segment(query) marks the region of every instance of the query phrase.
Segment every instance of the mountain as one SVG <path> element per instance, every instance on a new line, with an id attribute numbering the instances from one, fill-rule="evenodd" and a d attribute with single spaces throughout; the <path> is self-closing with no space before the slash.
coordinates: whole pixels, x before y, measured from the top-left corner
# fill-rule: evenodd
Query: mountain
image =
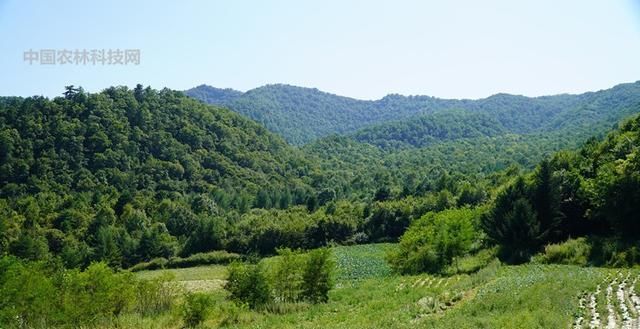
<path id="1" fill-rule="evenodd" d="M 424 193 L 444 173 L 459 173 L 477 180 L 514 165 L 521 168 L 531 169 L 540 161 L 554 152 L 565 149 L 576 149 L 591 138 L 602 136 L 629 116 L 640 113 L 639 83 L 618 86 L 609 90 L 575 96 L 556 96 L 536 98 L 537 110 L 529 109 L 525 106 L 531 100 L 520 96 L 498 95 L 477 102 L 473 109 L 454 109 L 419 115 L 403 120 L 396 120 L 369 126 L 347 135 L 326 137 L 304 145 L 303 149 L 310 158 L 316 157 L 324 172 L 332 172 L 334 177 L 327 178 L 337 190 L 344 190 L 346 194 L 354 190 L 362 196 L 372 195 L 377 189 L 388 188 L 399 194 Z M 566 109 L 560 108 L 561 104 L 571 106 Z M 545 112 L 540 116 L 537 111 Z"/>
<path id="2" fill-rule="evenodd" d="M 217 88 L 205 85 L 201 85 L 196 87 L 189 90 L 188 95 L 209 104 L 225 104 L 234 100 L 242 95 L 243 93 L 234 89 L 226 88 L 225 89 Z"/>
<path id="3" fill-rule="evenodd" d="M 184 245 L 186 237 L 198 231 L 199 220 L 219 215 L 224 211 L 245 212 L 267 193 L 287 196 L 278 203 L 284 207 L 305 201 L 308 193 L 313 191 L 309 185 L 308 173 L 315 167 L 302 153 L 254 122 L 228 110 L 203 104 L 177 91 L 144 89 L 139 85 L 134 91 L 123 87 L 112 87 L 94 95 L 69 87 L 63 97 L 0 98 L 0 253 L 11 252 L 31 260 L 40 257 L 48 251 L 61 256 L 68 266 L 78 266 L 96 259 L 117 259 L 117 265 L 129 265 L 156 257 L 174 255 L 176 246 Z M 119 243 L 102 245 L 100 241 L 112 241 Z M 216 248 L 215 242 L 207 242 L 210 248 Z"/>
<path id="4" fill-rule="evenodd" d="M 585 127 L 603 122 L 615 122 L 630 114 L 627 110 L 640 102 L 640 82 L 617 85 L 611 89 L 575 95 L 561 95 L 537 97 L 529 97 L 504 94 L 497 94 L 484 99 L 470 100 L 443 99 L 427 96 L 413 96 L 389 95 L 379 100 L 368 101 L 339 96 L 313 89 L 280 84 L 263 86 L 243 93 L 225 89 L 219 89 L 203 85 L 186 91 L 186 94 L 207 103 L 223 106 L 248 117 L 262 124 L 270 130 L 282 136 L 291 144 L 302 145 L 332 134 L 346 135 L 368 127 L 397 121 L 414 120 L 416 116 L 421 116 L 444 112 L 464 110 L 485 115 L 492 125 L 488 130 L 503 129 L 509 132 L 521 134 L 532 133 L 544 133 L 563 128 L 569 129 L 575 126 Z M 418 119 L 427 122 L 428 118 Z"/>

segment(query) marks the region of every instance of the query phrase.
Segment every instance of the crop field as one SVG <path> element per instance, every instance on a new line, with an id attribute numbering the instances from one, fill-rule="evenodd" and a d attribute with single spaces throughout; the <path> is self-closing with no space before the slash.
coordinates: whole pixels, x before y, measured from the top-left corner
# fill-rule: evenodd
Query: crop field
<path id="1" fill-rule="evenodd" d="M 394 247 L 394 244 L 384 243 L 379 244 L 372 244 L 352 246 L 341 246 L 333 248 L 333 252 L 336 263 L 336 281 L 340 283 L 345 283 L 361 281 L 365 279 L 386 277 L 391 275 L 391 270 L 388 264 L 385 262 L 384 257 L 387 251 Z"/>
<path id="2" fill-rule="evenodd" d="M 223 326 L 237 328 L 478 328 L 634 328 L 640 315 L 640 298 L 637 290 L 640 283 L 640 270 L 620 270 L 559 265 L 535 265 L 505 266 L 496 261 L 473 273 L 444 276 L 425 275 L 401 276 L 392 273 L 384 260 L 384 255 L 394 244 L 373 244 L 356 246 L 343 246 L 333 248 L 336 265 L 336 287 L 331 291 L 329 303 L 314 305 L 293 305 L 278 312 L 252 311 L 234 306 L 225 299 L 227 293 L 221 288 L 226 274 L 224 266 L 213 266 L 140 272 L 136 274 L 144 278 L 153 278 L 169 272 L 188 290 L 210 292 L 216 301 L 215 309 L 205 324 L 208 329 Z M 163 325 L 173 324 L 179 328 L 179 320 L 164 317 Z M 219 284 L 208 286 L 202 283 L 214 281 Z M 229 312 L 233 313 L 233 320 L 229 320 Z"/>

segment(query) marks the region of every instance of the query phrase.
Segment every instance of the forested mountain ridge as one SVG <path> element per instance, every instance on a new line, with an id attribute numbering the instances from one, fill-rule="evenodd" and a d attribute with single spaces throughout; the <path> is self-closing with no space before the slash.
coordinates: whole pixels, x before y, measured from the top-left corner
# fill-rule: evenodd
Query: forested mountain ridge
<path id="1" fill-rule="evenodd" d="M 187 97 L 181 92 L 166 89 L 158 91 L 138 85 L 133 91 L 125 87 L 111 87 L 99 93 L 89 94 L 69 86 L 64 97 L 0 98 L 0 253 L 9 251 L 28 259 L 39 259 L 50 253 L 60 255 L 68 266 L 86 265 L 90 260 L 103 259 L 119 266 L 127 266 L 159 256 L 171 257 L 202 224 L 211 229 L 211 218 L 225 211 L 245 212 L 265 195 L 277 199 L 281 207 L 305 202 L 308 194 L 312 194 L 308 176 L 314 167 L 301 152 L 289 146 L 279 137 L 254 122 L 228 110 L 207 105 Z M 217 246 L 209 241 L 211 249 Z"/>
<path id="2" fill-rule="evenodd" d="M 546 156 L 564 149 L 576 149 L 592 137 L 599 138 L 630 116 L 640 112 L 639 83 L 616 86 L 609 90 L 579 95 L 579 101 L 569 108 L 553 110 L 543 107 L 546 115 L 538 115 L 536 111 L 524 106 L 526 98 L 519 96 L 501 95 L 493 96 L 486 104 L 484 100 L 474 109 L 449 109 L 369 126 L 347 135 L 323 138 L 305 145 L 303 149 L 309 156 L 321 158 L 320 164 L 325 170 L 334 174 L 333 183 L 337 190 L 353 191 L 353 186 L 359 186 L 359 191 L 369 191 L 363 195 L 373 194 L 376 189 L 387 188 L 398 193 L 417 193 L 441 172 L 462 173 L 470 177 L 482 177 L 513 165 L 530 170 Z M 549 98 L 556 98 L 555 102 L 570 105 L 565 96 L 552 96 L 535 99 L 541 102 L 549 102 Z"/>
<path id="3" fill-rule="evenodd" d="M 473 100 L 442 99 L 428 96 L 405 96 L 393 94 L 376 101 L 360 100 L 339 96 L 313 89 L 280 84 L 264 86 L 242 93 L 233 90 L 219 89 L 203 85 L 186 91 L 188 95 L 208 103 L 220 105 L 247 116 L 262 124 L 270 130 L 281 135 L 290 143 L 300 145 L 331 134 L 349 134 L 370 126 L 396 121 L 410 120 L 417 116 L 455 110 L 466 110 L 476 113 L 482 113 L 489 116 L 509 131 L 520 134 L 540 132 L 541 133 L 577 125 L 584 127 L 604 119 L 616 121 L 630 115 L 625 110 L 640 102 L 640 82 L 619 84 L 611 89 L 574 95 L 565 94 L 552 96 L 530 97 L 505 94 L 497 94 L 483 99 Z"/>
<path id="4" fill-rule="evenodd" d="M 80 92 L 51 100 L 43 98 L 5 98 L 0 104 L 1 149 L 3 194 L 8 195 L 7 187 L 13 187 L 20 191 L 37 177 L 52 178 L 56 188 L 70 187 L 73 181 L 93 185 L 105 180 L 121 189 L 135 188 L 147 184 L 158 184 L 165 178 L 181 182 L 179 188 L 186 191 L 210 187 L 196 185 L 203 182 L 221 187 L 256 191 L 259 186 L 271 181 L 287 184 L 303 176 L 308 168 L 301 154 L 288 147 L 284 141 L 253 122 L 225 109 L 204 106 L 176 92 L 166 89 L 158 92 L 149 88 L 135 91 L 112 87 L 99 94 L 87 94 Z M 156 175 L 156 179 L 135 177 L 117 177 L 130 173 Z"/>

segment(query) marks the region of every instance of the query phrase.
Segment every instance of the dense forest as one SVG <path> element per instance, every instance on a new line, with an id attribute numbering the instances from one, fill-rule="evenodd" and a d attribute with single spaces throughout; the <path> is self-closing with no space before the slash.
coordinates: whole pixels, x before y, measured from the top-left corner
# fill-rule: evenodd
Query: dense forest
<path id="1" fill-rule="evenodd" d="M 275 199 L 279 207 L 305 203 L 309 195 L 313 195 L 308 178 L 313 166 L 300 152 L 286 145 L 284 141 L 253 122 L 227 110 L 204 105 L 177 92 L 168 90 L 157 91 L 139 86 L 132 91 L 125 88 L 110 88 L 98 94 L 89 94 L 69 86 L 64 96 L 50 100 L 42 97 L 22 98 L 1 98 L 0 104 L 0 209 L 3 219 L 0 229 L 0 249 L 31 259 L 43 258 L 49 253 L 61 255 L 68 266 L 86 266 L 90 260 L 112 258 L 114 264 L 127 266 L 159 256 L 170 257 L 200 226 L 203 230 L 222 211 L 246 212 L 250 208 Z M 275 191 L 265 197 L 265 191 Z"/>
<path id="2" fill-rule="evenodd" d="M 481 244 L 498 246 L 498 257 L 509 264 L 529 262 L 535 254 L 545 251 L 534 261 L 583 265 L 632 266 L 640 261 L 640 242 L 637 238 L 640 231 L 638 220 L 640 193 L 640 116 L 635 116 L 600 142 L 592 139 L 576 152 L 562 151 L 540 162 L 533 172 L 515 175 L 497 191 L 491 201 L 480 207 L 449 210 L 438 213 L 429 213 L 422 218 L 413 222 L 400 240 L 400 247 L 396 253 L 390 256 L 390 261 L 401 272 L 416 273 L 425 271 L 437 272 L 457 257 L 478 249 Z"/>
<path id="3" fill-rule="evenodd" d="M 479 115 L 486 114 L 485 120 L 492 121 L 489 130 L 502 128 L 516 134 L 546 133 L 562 129 L 588 129 L 591 124 L 607 121 L 612 124 L 630 114 L 628 109 L 640 101 L 640 82 L 617 85 L 611 89 L 575 95 L 544 96 L 532 98 L 506 94 L 500 94 L 477 100 L 442 99 L 428 96 L 413 96 L 389 95 L 377 101 L 363 101 L 322 92 L 316 89 L 298 87 L 287 85 L 269 85 L 250 90 L 244 93 L 202 85 L 186 91 L 187 95 L 211 104 L 223 106 L 252 119 L 285 138 L 290 143 L 296 145 L 305 144 L 331 134 L 350 134 L 368 126 L 395 121 L 412 120 L 417 115 L 421 115 L 460 110 L 467 110 Z"/>

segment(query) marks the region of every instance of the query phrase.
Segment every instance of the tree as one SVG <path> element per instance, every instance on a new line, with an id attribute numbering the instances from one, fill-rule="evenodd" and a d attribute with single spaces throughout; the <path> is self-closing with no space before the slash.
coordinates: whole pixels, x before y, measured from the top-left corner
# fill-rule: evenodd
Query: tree
<path id="1" fill-rule="evenodd" d="M 77 95 L 81 90 L 81 88 L 76 88 L 72 85 L 68 85 L 70 86 L 65 86 L 65 92 L 63 92 L 63 96 L 64 95 L 66 99 L 73 99 L 75 95 Z"/>
<path id="2" fill-rule="evenodd" d="M 229 293 L 229 298 L 237 302 L 246 303 L 250 308 L 255 309 L 260 307 L 271 301 L 270 294 L 271 289 L 264 273 L 261 265 L 249 265 L 236 262 L 230 265 L 228 269 L 228 279 L 224 287 Z"/>
<path id="3" fill-rule="evenodd" d="M 391 191 L 388 186 L 382 186 L 376 190 L 374 197 L 374 201 L 385 201 L 391 198 Z"/>
<path id="4" fill-rule="evenodd" d="M 317 209 L 318 205 L 318 200 L 316 196 L 315 195 L 311 195 L 307 198 L 306 205 L 308 212 L 313 212 Z"/>
<path id="5" fill-rule="evenodd" d="M 260 190 L 256 196 L 254 206 L 255 208 L 259 208 L 266 209 L 271 208 L 271 199 L 267 190 Z"/>
<path id="6" fill-rule="evenodd" d="M 288 302 L 296 302 L 300 300 L 302 292 L 302 279 L 305 259 L 305 255 L 293 251 L 287 248 L 277 250 L 278 255 L 271 278 L 273 288 L 277 301 Z"/>
<path id="7" fill-rule="evenodd" d="M 328 294 L 332 286 L 332 274 L 334 265 L 331 259 L 331 253 L 329 249 L 325 248 L 320 248 L 309 252 L 307 262 L 303 272 L 302 294 L 304 298 L 313 303 L 322 303 L 327 302 L 329 297 Z"/>
<path id="8" fill-rule="evenodd" d="M 16 240 L 11 243 L 10 247 L 10 251 L 12 254 L 24 259 L 31 260 L 42 260 L 47 258 L 49 254 L 48 246 L 46 240 L 41 236 L 35 232 L 31 231 L 25 231 L 23 230 Z"/>
<path id="9" fill-rule="evenodd" d="M 175 251 L 175 240 L 168 232 L 165 226 L 160 223 L 155 223 L 148 229 L 144 230 L 143 234 L 142 234 L 138 248 L 138 253 L 143 259 L 147 261 L 153 258 L 161 257 L 168 258 L 174 255 Z"/>
<path id="10" fill-rule="evenodd" d="M 336 194 L 335 190 L 330 188 L 326 188 L 321 191 L 318 195 L 317 200 L 319 205 L 322 206 L 331 201 L 335 200 L 336 198 Z"/>
<path id="11" fill-rule="evenodd" d="M 451 264 L 458 258 L 469 252 L 472 244 L 478 237 L 477 230 L 475 226 L 480 216 L 482 209 L 459 208 L 461 209 L 451 209 L 440 212 L 430 212 L 412 223 L 408 230 L 402 235 L 397 251 L 389 255 L 388 259 L 393 269 L 401 273 L 417 273 L 424 272 L 437 273 L 442 271 L 446 266 Z"/>
<path id="12" fill-rule="evenodd" d="M 223 240 L 225 236 L 225 223 L 223 218 L 219 217 L 208 217 L 199 220 L 194 230 L 189 234 L 181 253 L 184 256 L 199 252 L 203 252 L 213 250 L 218 250 L 223 248 Z"/>
<path id="13" fill-rule="evenodd" d="M 540 249 L 544 242 L 545 233 L 542 229 L 536 213 L 529 201 L 530 189 L 525 182 L 523 177 L 519 176 L 516 180 L 497 196 L 493 206 L 488 213 L 481 218 L 481 227 L 487 235 L 489 239 L 500 246 L 501 254 L 501 258 L 506 261 L 512 263 L 519 263 L 527 261 L 532 254 Z"/>
<path id="14" fill-rule="evenodd" d="M 555 242 L 562 235 L 557 230 L 564 216 L 560 210 L 560 206 L 561 202 L 559 185 L 553 175 L 553 170 L 549 161 L 545 158 L 538 167 L 534 175 L 534 188 L 532 205 L 536 212 L 538 221 L 540 226 L 541 234 L 540 238 L 548 241 Z"/>

